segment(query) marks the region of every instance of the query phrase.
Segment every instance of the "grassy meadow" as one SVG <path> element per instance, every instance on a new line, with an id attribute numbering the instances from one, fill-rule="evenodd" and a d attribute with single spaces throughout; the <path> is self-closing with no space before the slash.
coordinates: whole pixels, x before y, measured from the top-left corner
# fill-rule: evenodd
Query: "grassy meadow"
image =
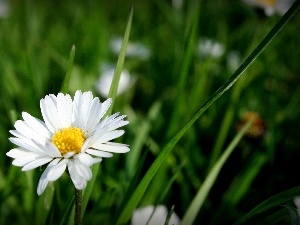
<path id="1" fill-rule="evenodd" d="M 116 141 L 130 145 L 130 153 L 116 154 L 93 166 L 93 180 L 83 192 L 83 213 L 82 224 L 131 224 L 131 216 L 134 209 L 149 205 L 165 205 L 172 212 L 172 207 L 184 225 L 193 224 L 300 224 L 299 214 L 292 199 L 300 194 L 300 178 L 298 174 L 300 154 L 300 32 L 300 22 L 299 0 L 287 14 L 267 16 L 264 10 L 237 0 L 201 1 L 149 1 L 99 1 L 95 0 L 79 1 L 28 1 L 14 0 L 7 1 L 9 8 L 8 13 L 0 18 L 0 144 L 2 153 L 0 159 L 0 224 L 73 224 L 74 186 L 67 174 L 49 185 L 41 196 L 36 194 L 37 185 L 44 167 L 24 172 L 12 164 L 12 159 L 6 156 L 6 152 L 15 147 L 8 139 L 16 121 L 22 119 L 21 113 L 26 112 L 42 120 L 39 101 L 47 95 L 60 93 L 67 70 L 71 73 L 67 91 L 73 97 L 76 90 L 91 91 L 104 102 L 108 97 L 100 91 L 110 87 L 110 82 L 99 85 L 99 80 L 109 68 L 126 71 L 130 78 L 122 93 L 110 95 L 113 99 L 112 113 L 119 112 L 131 123 L 124 128 L 125 134 Z M 71 70 L 68 66 L 70 51 L 74 44 L 75 54 Z M 128 49 L 123 64 L 120 52 L 125 54 L 124 47 Z M 124 37 L 126 28 L 129 33 L 128 43 Z"/>

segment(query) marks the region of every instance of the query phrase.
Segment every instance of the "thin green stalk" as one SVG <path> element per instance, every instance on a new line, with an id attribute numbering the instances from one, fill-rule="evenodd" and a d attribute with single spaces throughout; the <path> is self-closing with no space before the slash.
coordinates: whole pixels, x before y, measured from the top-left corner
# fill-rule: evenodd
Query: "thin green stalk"
<path id="1" fill-rule="evenodd" d="M 234 138 L 224 152 L 208 174 L 193 200 L 187 210 L 181 222 L 182 225 L 192 225 L 201 208 L 213 185 L 219 174 L 221 169 L 243 136 L 252 124 L 255 117 L 253 117 L 241 130 Z"/>
<path id="2" fill-rule="evenodd" d="M 251 64 L 272 40 L 284 26 L 288 22 L 298 9 L 300 4 L 300 1 L 296 1 L 293 5 L 289 10 L 272 29 L 255 49 L 228 80 L 202 105 L 194 115 L 183 127 L 178 133 L 173 136 L 173 137 L 163 149 L 151 166 L 135 190 L 133 194 L 127 203 L 117 221 L 117 224 L 124 224 L 128 222 L 134 209 L 136 208 L 139 202 L 143 196 L 152 179 L 160 167 L 165 161 L 175 145 L 181 138 L 186 132 L 194 123 L 206 110 L 211 105 L 218 99 L 227 91 L 228 91 L 235 82 L 239 79 L 242 74 Z"/>
<path id="3" fill-rule="evenodd" d="M 128 20 L 127 25 L 122 43 L 120 53 L 117 62 L 116 69 L 115 69 L 113 78 L 111 86 L 109 91 L 109 95 L 108 96 L 113 99 L 112 104 L 108 110 L 106 114 L 106 115 L 110 115 L 112 111 L 115 97 L 116 97 L 117 93 L 118 86 L 121 75 L 122 70 L 126 54 L 126 51 L 129 39 L 130 32 L 131 28 L 133 13 L 133 7 L 132 7 L 130 12 Z"/>
<path id="4" fill-rule="evenodd" d="M 74 224 L 77 225 L 81 225 L 82 215 L 82 190 L 77 190 L 75 187 L 75 211 Z"/>
<path id="5" fill-rule="evenodd" d="M 71 49 L 68 65 L 68 66 L 64 80 L 61 88 L 61 92 L 63 93 L 67 93 L 68 91 L 69 83 L 72 70 L 73 62 L 75 54 L 75 45 L 73 45 Z"/>

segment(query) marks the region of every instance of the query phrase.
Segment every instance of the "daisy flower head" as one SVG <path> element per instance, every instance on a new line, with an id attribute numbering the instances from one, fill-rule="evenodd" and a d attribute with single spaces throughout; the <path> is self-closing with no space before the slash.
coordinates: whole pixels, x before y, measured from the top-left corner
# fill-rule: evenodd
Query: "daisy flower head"
<path id="1" fill-rule="evenodd" d="M 101 162 L 104 157 L 112 157 L 112 153 L 125 153 L 130 150 L 128 145 L 110 141 L 121 136 L 124 134 L 124 130 L 117 130 L 130 122 L 124 120 L 125 115 L 121 116 L 117 113 L 102 119 L 111 104 L 111 98 L 101 103 L 98 97 L 94 98 L 91 92 L 86 92 L 76 91 L 74 101 L 69 94 L 58 93 L 58 96 L 51 94 L 40 100 L 40 106 L 42 115 L 44 122 L 38 119 L 25 112 L 22 113 L 23 120 L 16 121 L 14 125 L 15 129 L 9 132 L 15 137 L 8 138 L 12 143 L 18 146 L 5 154 L 8 156 L 14 158 L 12 164 L 16 166 L 22 167 L 22 171 L 30 170 L 46 164 L 48 164 L 40 178 L 37 189 L 37 194 L 41 195 L 49 183 L 58 179 L 64 172 L 67 169 L 71 179 L 76 189 L 81 190 L 85 188 L 88 182 L 92 177 L 92 173 L 90 168 L 93 164 Z"/>
<path id="2" fill-rule="evenodd" d="M 242 0 L 245 2 L 250 5 L 262 8 L 264 9 L 265 13 L 267 16 L 271 16 L 275 14 L 276 13 L 283 15 L 291 6 L 295 0 Z"/>
<path id="3" fill-rule="evenodd" d="M 164 225 L 166 221 L 168 213 L 168 209 L 163 205 L 159 205 L 155 206 L 153 205 L 149 205 L 144 207 L 136 209 L 133 213 L 131 220 L 131 225 Z M 174 212 L 173 212 L 169 221 L 168 225 L 178 225 L 180 224 L 180 220 L 176 213 Z"/>

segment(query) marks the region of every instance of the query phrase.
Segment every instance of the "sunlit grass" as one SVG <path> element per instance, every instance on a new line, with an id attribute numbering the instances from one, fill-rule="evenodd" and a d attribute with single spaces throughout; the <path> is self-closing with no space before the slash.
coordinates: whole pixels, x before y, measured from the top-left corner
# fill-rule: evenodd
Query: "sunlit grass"
<path id="1" fill-rule="evenodd" d="M 274 31 L 269 33 L 282 17 L 278 13 L 268 18 L 262 10 L 254 8 L 240 1 L 196 2 L 184 1 L 182 7 L 176 8 L 175 3 L 156 1 L 118 4 L 114 2 L 90 1 L 82 4 L 68 1 L 53 4 L 48 2 L 14 1 L 11 5 L 9 16 L 0 19 L 0 94 L 0 142 L 3 153 L 0 159 L 0 224 L 72 224 L 74 195 L 73 185 L 66 174 L 59 180 L 52 183 L 39 198 L 36 193 L 37 184 L 42 171 L 38 170 L 23 172 L 17 167 L 11 165 L 11 159 L 4 154 L 14 147 L 8 140 L 15 121 L 20 118 L 23 110 L 40 119 L 39 101 L 47 94 L 56 94 L 64 87 L 63 91 L 72 94 L 79 89 L 83 91 L 90 90 L 103 101 L 95 86 L 101 72 L 100 66 L 107 62 L 115 65 L 117 74 L 124 68 L 137 78 L 134 83 L 124 94 L 116 95 L 118 79 L 117 75 L 110 96 L 114 98 L 114 110 L 126 115 L 130 123 L 120 141 L 130 145 L 131 150 L 128 154 L 107 159 L 93 169 L 94 178 L 84 192 L 84 209 L 83 224 L 97 224 L 130 223 L 131 212 L 137 207 L 160 204 L 166 205 L 169 210 L 174 206 L 174 212 L 182 219 L 189 215 L 194 215 L 188 223 L 201 224 L 219 224 L 250 223 L 254 221 L 279 221 L 289 224 L 293 196 L 299 195 L 298 167 L 299 149 L 299 89 L 299 11 L 288 21 L 295 9 L 286 16 Z M 213 180 L 209 175 L 227 147 L 245 124 L 247 112 L 256 112 L 262 120 L 261 133 L 246 132 L 236 145 L 234 151 L 215 174 Z M 124 49 L 134 43 L 143 44 L 148 50 L 148 57 L 140 58 L 135 54 L 125 56 Z M 219 53 L 198 50 L 207 39 L 224 49 Z M 116 37 L 125 37 L 120 56 L 111 49 L 111 41 Z M 207 187 L 207 178 L 211 179 L 205 194 L 199 197 L 198 190 Z M 131 27 L 125 32 L 132 6 L 133 10 Z M 237 52 L 237 62 L 231 62 L 228 56 Z M 76 48 L 74 59 L 70 54 L 73 44 Z M 66 73 L 71 75 L 69 82 L 64 83 Z M 200 208 L 188 209 L 192 202 Z M 231 87 L 234 82 L 243 71 L 243 76 Z M 269 34 L 265 43 L 262 39 Z"/>

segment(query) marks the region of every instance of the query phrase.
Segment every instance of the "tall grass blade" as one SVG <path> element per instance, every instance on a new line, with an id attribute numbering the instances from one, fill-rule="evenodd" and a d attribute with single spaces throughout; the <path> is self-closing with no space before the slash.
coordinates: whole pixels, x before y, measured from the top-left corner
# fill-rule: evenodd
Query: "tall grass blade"
<path id="1" fill-rule="evenodd" d="M 110 97 L 114 100 L 117 93 L 118 82 L 119 82 L 124 60 L 125 59 L 127 43 L 128 43 L 129 35 L 131 27 L 133 11 L 133 7 L 131 9 L 123 41 L 121 49 L 113 79 L 109 94 L 109 98 Z M 92 179 L 88 182 L 87 187 L 83 190 L 82 203 L 82 218 L 84 215 L 84 213 L 91 195 L 95 181 L 99 168 L 99 164 L 96 164 L 91 167 L 92 173 L 93 174 Z M 74 217 L 74 211 L 73 209 L 71 216 L 70 214 L 69 224 L 70 224 Z M 106 114 L 107 115 L 111 114 L 111 111 L 113 107 L 113 105 L 112 105 Z"/>
<path id="2" fill-rule="evenodd" d="M 63 93 L 67 93 L 68 91 L 69 83 L 72 70 L 74 57 L 75 55 L 75 45 L 73 45 L 71 49 L 70 55 L 69 58 L 68 65 L 65 77 L 61 88 L 61 92 Z"/>
<path id="3" fill-rule="evenodd" d="M 249 128 L 252 124 L 255 118 L 253 117 L 252 119 L 247 122 L 244 126 L 237 134 L 226 149 L 214 166 L 213 166 L 211 170 L 207 176 L 192 202 L 188 208 L 181 222 L 182 225 L 189 225 L 193 224 L 194 221 L 204 202 L 211 188 L 216 180 L 219 173 L 221 169 L 235 148 L 242 138 L 245 133 Z"/>
<path id="4" fill-rule="evenodd" d="M 120 78 L 124 62 L 126 54 L 126 51 L 128 43 L 129 37 L 132 21 L 133 12 L 133 8 L 132 6 L 130 13 L 125 32 L 121 47 L 120 53 L 117 62 L 116 69 L 115 69 L 113 78 L 109 93 L 108 97 L 113 99 L 112 104 L 107 113 L 106 114 L 106 115 L 110 115 L 112 111 L 115 98 L 117 94 L 117 91 Z"/>
<path id="5" fill-rule="evenodd" d="M 259 216 L 268 210 L 269 210 L 277 206 L 285 204 L 292 200 L 294 197 L 300 195 L 300 187 L 296 187 L 291 189 L 290 189 L 280 193 L 266 200 L 257 206 L 239 220 L 234 224 L 236 225 L 243 224 L 247 222 L 249 220 L 255 217 Z"/>
<path id="6" fill-rule="evenodd" d="M 160 167 L 165 161 L 175 145 L 181 138 L 186 132 L 202 114 L 212 104 L 218 99 L 238 80 L 241 75 L 250 65 L 255 59 L 265 48 L 284 26 L 294 14 L 298 10 L 300 1 L 296 1 L 290 9 L 280 20 L 266 36 L 261 42 L 241 65 L 227 81 L 202 105 L 194 115 L 172 139 L 168 143 L 162 150 L 145 175 L 139 184 L 132 196 L 127 203 L 123 211 L 117 221 L 117 224 L 123 224 L 127 222 L 130 218 L 133 211 L 137 206 L 152 179 Z"/>

